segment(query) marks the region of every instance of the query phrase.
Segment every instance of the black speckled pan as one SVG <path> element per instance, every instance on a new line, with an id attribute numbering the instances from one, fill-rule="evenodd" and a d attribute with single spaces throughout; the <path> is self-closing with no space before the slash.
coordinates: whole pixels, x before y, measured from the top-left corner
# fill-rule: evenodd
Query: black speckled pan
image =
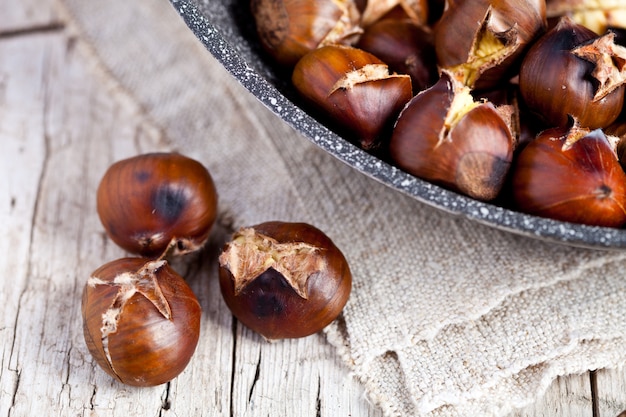
<path id="1" fill-rule="evenodd" d="M 278 116 L 312 142 L 358 171 L 424 203 L 453 214 L 509 232 L 568 245 L 602 249 L 626 249 L 626 230 L 579 225 L 531 216 L 463 196 L 414 177 L 363 151 L 320 123 L 315 117 L 296 104 L 300 101 L 290 83 L 290 75 L 281 72 L 268 59 L 262 51 L 257 41 L 253 22 L 249 10 L 249 0 L 169 0 L 195 35 L 215 58 L 255 96 Z"/>

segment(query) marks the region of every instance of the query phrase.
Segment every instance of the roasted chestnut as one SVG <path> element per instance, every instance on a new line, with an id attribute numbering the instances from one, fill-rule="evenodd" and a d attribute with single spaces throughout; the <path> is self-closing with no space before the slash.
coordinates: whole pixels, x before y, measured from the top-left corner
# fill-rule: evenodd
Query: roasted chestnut
<path id="1" fill-rule="evenodd" d="M 386 63 L 393 72 L 410 75 L 414 92 L 416 93 L 433 85 L 438 80 L 438 69 L 436 63 L 436 56 L 433 43 L 432 33 L 427 27 L 418 25 L 408 19 L 384 19 L 365 28 L 356 46 L 372 54 Z"/>
<path id="2" fill-rule="evenodd" d="M 211 175 L 201 163 L 188 157 L 175 153 L 149 153 L 118 161 L 107 169 L 100 183 L 97 192 L 97 210 L 101 221 L 109 237 L 117 244 L 128 251 L 150 257 L 158 256 L 171 247 L 174 254 L 190 252 L 199 249 L 207 240 L 217 213 L 217 194 Z"/>
<path id="3" fill-rule="evenodd" d="M 152 260 L 140 258 L 123 258 L 106 264 L 94 271 L 85 285 L 82 298 L 82 310 L 84 337 L 89 351 L 103 370 L 122 383 L 137 386 L 154 386 L 170 381 L 184 370 L 193 355 L 199 338 L 201 314 L 201 308 L 196 297 L 183 278 L 172 269 L 165 260 Z"/>
<path id="4" fill-rule="evenodd" d="M 281 65 L 290 68 L 304 55 L 317 47 L 329 44 L 343 44 L 350 45 L 356 42 L 361 32 L 360 22 L 361 16 L 354 0 L 251 0 L 251 7 L 257 30 L 262 45 L 269 54 Z"/>
<path id="5" fill-rule="evenodd" d="M 348 299 L 351 288 L 351 274 L 349 266 L 343 254 L 323 232 L 309 224 L 272 221 L 240 229 L 226 245 L 219 258 L 219 276 L 221 291 L 226 304 L 238 320 L 267 339 L 298 338 L 316 333 L 333 321 L 341 312 Z"/>
<path id="6" fill-rule="evenodd" d="M 592 31 L 564 16 L 556 26 L 534 44 L 522 61 L 519 77 L 520 92 L 527 106 L 549 125 L 563 127 L 568 125 L 570 116 L 576 118 L 580 125 L 592 129 L 605 127 L 614 122 L 622 110 L 624 99 L 624 92 L 626 49 L 615 44 L 613 33 L 599 37 Z"/>
<path id="7" fill-rule="evenodd" d="M 455 77 L 473 89 L 488 89 L 493 88 L 516 73 L 522 56 L 526 51 L 528 46 L 545 32 L 547 24 L 544 0 L 505 0 L 501 1 L 489 0 L 448 0 L 443 14 L 436 24 L 434 31 L 434 42 L 439 66 L 446 69 Z"/>
<path id="8" fill-rule="evenodd" d="M 292 77 L 293 85 L 304 98 L 313 103 L 342 128 L 351 140 L 367 150 L 379 148 L 386 138 L 393 122 L 402 108 L 412 98 L 412 85 L 410 76 L 405 74 L 392 74 L 385 63 L 373 55 L 358 48 L 335 45 L 329 45 L 317 49 L 304 56 L 295 66 Z"/>
<path id="9" fill-rule="evenodd" d="M 433 86 L 417 94 L 402 111 L 396 122 L 390 142 L 390 154 L 393 161 L 402 169 L 416 176 L 480 200 L 488 201 L 496 198 L 504 185 L 512 160 L 515 142 L 509 122 L 512 111 L 505 106 L 498 108 L 488 101 L 474 101 L 470 89 L 444 71 L 440 80 Z"/>
<path id="10" fill-rule="evenodd" d="M 618 161 L 614 148 L 601 129 L 591 130 L 583 128 L 574 123 L 565 128 L 561 127 L 549 129 L 541 133 L 520 152 L 512 171 L 512 191 L 516 208 L 527 213 L 568 222 L 607 227 L 622 227 L 626 222 L 626 176 Z"/>

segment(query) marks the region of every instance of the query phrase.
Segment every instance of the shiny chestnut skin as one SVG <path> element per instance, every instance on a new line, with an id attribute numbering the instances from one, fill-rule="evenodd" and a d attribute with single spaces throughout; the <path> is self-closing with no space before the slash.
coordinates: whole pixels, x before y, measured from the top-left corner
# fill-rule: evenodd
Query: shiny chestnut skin
<path id="1" fill-rule="evenodd" d="M 343 254 L 323 232 L 309 224 L 273 221 L 240 229 L 226 245 L 220 257 L 219 276 L 221 290 L 224 300 L 235 317 L 245 325 L 269 340 L 276 339 L 305 337 L 320 331 L 338 316 L 347 302 L 351 288 L 351 271 Z"/>
<path id="2" fill-rule="evenodd" d="M 503 117 L 505 111 L 500 111 L 489 101 L 474 102 L 468 88 L 444 72 L 440 80 L 434 85 L 416 95 L 402 111 L 395 124 L 389 147 L 392 160 L 398 167 L 411 174 L 482 201 L 494 200 L 499 194 L 504 185 L 512 161 L 515 142 L 511 129 Z"/>
<path id="3" fill-rule="evenodd" d="M 314 105 L 337 124 L 350 140 L 367 150 L 375 150 L 384 146 L 388 139 L 388 133 L 393 122 L 403 107 L 412 97 L 412 83 L 409 75 L 391 73 L 386 63 L 375 56 L 358 48 L 336 45 L 327 45 L 306 54 L 295 66 L 292 75 L 292 81 L 299 94 Z"/>
<path id="4" fill-rule="evenodd" d="M 199 248 L 206 242 L 217 214 L 217 194 L 213 180 L 207 169 L 198 161 L 177 153 L 148 153 L 119 161 L 110 166 L 102 178 L 97 191 L 97 210 L 101 221 L 109 237 L 117 244 L 129 252 L 151 257 L 160 255 L 173 244 L 175 253 L 184 253 L 193 251 Z"/>
<path id="5" fill-rule="evenodd" d="M 353 44 L 361 33 L 360 22 L 361 14 L 354 0 L 251 0 L 250 5 L 252 13 L 261 44 L 277 63 L 289 68 L 293 66 L 302 56 L 320 46 L 328 44 Z"/>
<path id="6" fill-rule="evenodd" d="M 512 190 L 516 209 L 527 213 L 562 221 L 596 226 L 621 227 L 626 223 L 626 175 L 620 165 L 613 147 L 602 130 L 598 129 L 592 131 L 575 126 L 564 128 L 552 128 L 541 133 L 521 151 L 512 170 Z"/>
<path id="7" fill-rule="evenodd" d="M 170 381 L 184 370 L 195 352 L 200 332 L 201 308 L 197 298 L 181 276 L 176 273 L 164 260 L 151 260 L 143 258 L 122 258 L 106 264 L 94 271 L 85 286 L 82 297 L 82 310 L 84 338 L 89 351 L 103 370 L 122 383 L 135 386 L 154 386 Z"/>
<path id="8" fill-rule="evenodd" d="M 582 58 L 585 53 L 580 53 L 582 47 L 593 49 L 593 43 L 599 37 L 592 31 L 564 16 L 558 24 L 536 42 L 525 56 L 521 65 L 519 77 L 520 92 L 528 108 L 540 117 L 547 125 L 564 127 L 568 125 L 570 117 L 576 118 L 580 125 L 591 129 L 603 128 L 614 122 L 622 111 L 624 100 L 624 85 L 605 85 L 596 78 L 598 70 L 602 74 L 608 74 L 613 70 L 604 58 L 609 57 L 607 50 L 586 51 L 589 59 Z"/>
<path id="9" fill-rule="evenodd" d="M 436 64 L 436 56 L 431 32 L 427 27 L 419 25 L 408 19 L 384 19 L 366 27 L 356 46 L 374 55 L 386 63 L 393 72 L 411 75 L 413 90 L 416 93 L 433 85 L 438 80 L 438 70 Z"/>
<path id="10" fill-rule="evenodd" d="M 447 0 L 442 16 L 434 25 L 434 43 L 439 67 L 450 71 L 457 78 L 473 89 L 493 89 L 517 72 L 520 60 L 528 48 L 545 30 L 547 26 L 545 0 Z"/>

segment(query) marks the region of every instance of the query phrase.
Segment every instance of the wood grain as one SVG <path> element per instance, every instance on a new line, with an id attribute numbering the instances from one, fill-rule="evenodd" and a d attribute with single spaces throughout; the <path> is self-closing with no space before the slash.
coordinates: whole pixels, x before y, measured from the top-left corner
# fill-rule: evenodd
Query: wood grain
<path id="1" fill-rule="evenodd" d="M 299 340 L 269 344 L 234 321 L 219 294 L 212 261 L 230 230 L 217 228 L 205 253 L 178 266 L 197 293 L 204 310 L 201 341 L 188 369 L 171 383 L 149 389 L 128 388 L 114 382 L 101 371 L 89 355 L 83 342 L 80 312 L 80 293 L 89 273 L 102 263 L 123 255 L 105 236 L 95 213 L 95 188 L 105 169 L 115 160 L 149 150 L 169 150 L 159 130 L 107 74 L 91 64 L 88 52 L 65 24 L 51 17 L 52 26 L 33 14 L 33 26 L 14 24 L 0 40 L 0 132 L 3 148 L 0 172 L 2 190 L 0 201 L 2 223 L 10 225 L 8 239 L 2 239 L 0 267 L 8 284 L 3 290 L 0 305 L 2 345 L 0 376 L 0 415 L 23 416 L 41 414 L 52 415 L 144 416 L 153 415 L 380 415 L 363 399 L 363 393 L 321 335 Z"/>
<path id="2" fill-rule="evenodd" d="M 560 377 L 555 380 L 546 393 L 539 401 L 514 414 L 515 417 L 564 417 L 568 416 L 589 417 L 594 417 L 590 379 L 589 374 L 586 373 L 582 375 L 574 375 L 566 377 Z"/>
<path id="3" fill-rule="evenodd" d="M 200 345 L 187 370 L 170 383 L 146 390 L 126 387 L 112 381 L 92 360 L 83 343 L 79 300 L 86 278 L 99 265 L 124 254 L 107 240 L 95 213 L 95 191 L 99 178 L 113 161 L 148 150 L 168 150 L 170 146 L 147 114 L 96 62 L 51 0 L 31 0 L 14 3 L 2 0 L 0 29 L 0 224 L 6 225 L 4 239 L 0 239 L 0 269 L 4 282 L 0 295 L 0 416 L 69 415 L 100 416 L 382 416 L 381 411 L 369 404 L 360 385 L 354 381 L 333 348 L 320 335 L 298 340 L 268 343 L 235 321 L 221 299 L 215 275 L 214 258 L 230 231 L 225 219 L 216 227 L 206 251 L 175 267 L 185 276 L 200 299 L 204 312 Z M 514 416 L 568 416 L 613 417 L 626 408 L 626 380 L 624 368 L 556 379 L 542 399 Z"/>
<path id="4" fill-rule="evenodd" d="M 595 396 L 597 400 L 597 411 L 599 417 L 614 417 L 620 415 L 620 417 L 626 416 L 626 369 L 622 367 L 615 369 L 605 369 L 596 371 L 593 376 L 595 380 L 594 384 Z"/>

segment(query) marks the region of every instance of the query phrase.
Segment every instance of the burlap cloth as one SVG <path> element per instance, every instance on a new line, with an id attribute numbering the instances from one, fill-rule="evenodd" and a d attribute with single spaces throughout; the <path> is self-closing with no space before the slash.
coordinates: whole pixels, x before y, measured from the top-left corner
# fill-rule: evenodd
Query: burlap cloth
<path id="1" fill-rule="evenodd" d="M 442 213 L 391 190 L 361 174 L 317 148 L 264 108 L 207 53 L 166 0 L 111 0 L 103 1 L 63 0 L 98 58 L 162 129 L 173 148 L 202 160 L 211 170 L 220 193 L 221 212 L 231 215 L 236 226 L 274 219 L 306 221 L 326 231 L 347 256 L 354 275 L 353 292 L 341 318 L 325 332 L 356 377 L 364 384 L 368 397 L 390 416 L 499 416 L 535 401 L 556 376 L 624 364 L 626 331 L 626 280 L 623 276 L 626 253 L 592 251 L 565 247 L 520 237 Z"/>

